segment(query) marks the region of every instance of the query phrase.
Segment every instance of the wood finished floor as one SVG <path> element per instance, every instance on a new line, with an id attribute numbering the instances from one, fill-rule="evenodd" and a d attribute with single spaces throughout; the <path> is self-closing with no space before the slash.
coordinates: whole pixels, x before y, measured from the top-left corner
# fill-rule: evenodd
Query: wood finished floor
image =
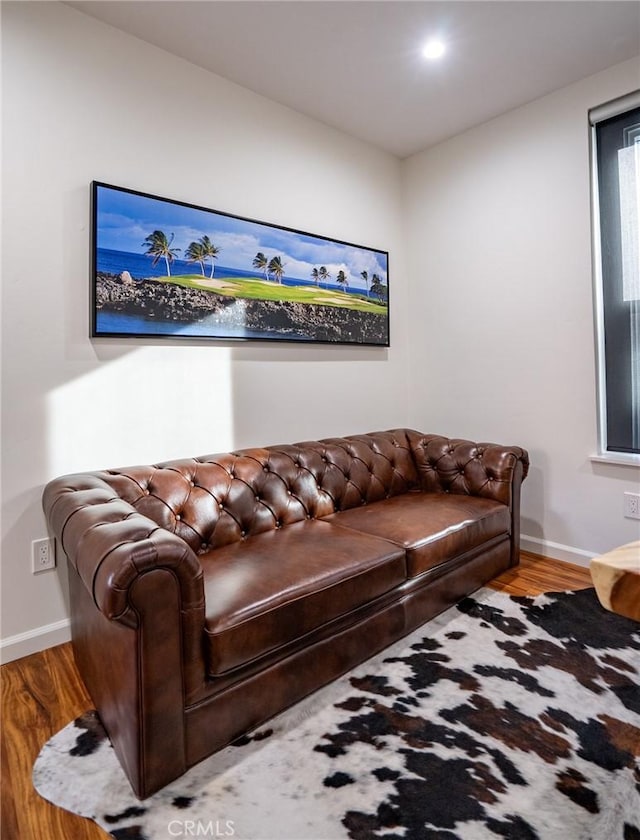
<path id="1" fill-rule="evenodd" d="M 31 773 L 34 761 L 44 743 L 54 734 L 92 705 L 91 701 L 75 667 L 70 644 L 64 644 L 4 665 L 0 670 L 2 694 L 1 791 L 2 803 L 0 833 L 2 840 L 103 840 L 108 836 L 91 821 L 68 813 L 51 805 L 36 794 L 31 782 Z M 520 565 L 502 574 L 489 584 L 492 588 L 511 594 L 534 595 L 549 591 L 574 590 L 591 586 L 589 571 L 585 568 L 522 552 Z"/>

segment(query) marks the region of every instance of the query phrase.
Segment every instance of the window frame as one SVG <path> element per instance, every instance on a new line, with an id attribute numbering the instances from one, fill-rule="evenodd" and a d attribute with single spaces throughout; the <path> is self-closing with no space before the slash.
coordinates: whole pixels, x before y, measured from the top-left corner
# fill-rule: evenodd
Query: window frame
<path id="1" fill-rule="evenodd" d="M 640 467 L 640 453 L 633 453 L 608 448 L 606 363 L 603 276 L 600 203 L 599 194 L 600 183 L 599 179 L 597 145 L 597 128 L 600 123 L 640 107 L 640 89 L 590 109 L 588 113 L 590 128 L 590 163 L 592 262 L 595 340 L 597 410 L 598 428 L 598 453 L 590 457 L 592 461 Z"/>

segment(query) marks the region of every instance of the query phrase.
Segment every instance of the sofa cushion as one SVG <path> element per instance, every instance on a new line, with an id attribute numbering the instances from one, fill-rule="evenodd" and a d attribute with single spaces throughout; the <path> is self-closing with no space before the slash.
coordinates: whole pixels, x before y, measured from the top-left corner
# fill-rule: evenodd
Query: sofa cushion
<path id="1" fill-rule="evenodd" d="M 331 515 L 323 520 L 350 530 L 386 538 L 403 547 L 407 553 L 407 569 L 409 578 L 414 577 L 447 561 L 481 546 L 488 541 L 501 535 L 508 536 L 510 527 L 510 511 L 506 505 L 484 498 L 457 494 L 413 492 Z"/>
<path id="2" fill-rule="evenodd" d="M 261 656 L 380 596 L 406 580 L 405 552 L 401 547 L 382 539 L 336 527 L 325 521 L 308 520 L 274 531 L 256 535 L 200 556 L 204 579 L 206 619 L 205 624 L 209 674 L 216 676 Z"/>

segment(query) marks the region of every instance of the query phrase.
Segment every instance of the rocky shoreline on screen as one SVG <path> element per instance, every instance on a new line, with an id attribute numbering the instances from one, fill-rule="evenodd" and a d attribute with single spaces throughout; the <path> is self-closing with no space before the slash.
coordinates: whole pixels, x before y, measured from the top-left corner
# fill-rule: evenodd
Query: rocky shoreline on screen
<path id="1" fill-rule="evenodd" d="M 246 329 L 264 333 L 275 333 L 285 338 L 289 335 L 322 342 L 350 342 L 366 344 L 381 344 L 381 335 L 386 327 L 384 316 L 337 307 L 295 302 L 246 299 L 227 297 L 216 292 L 191 288 L 152 279 L 134 281 L 125 271 L 124 275 L 98 273 L 96 278 L 95 305 L 97 311 L 121 312 L 153 320 L 172 321 L 184 323 L 197 321 L 211 315 L 219 314 L 222 319 L 229 321 L 233 315 Z"/>
<path id="2" fill-rule="evenodd" d="M 96 278 L 95 305 L 97 311 L 104 310 L 139 315 L 152 319 L 176 321 L 193 321 L 215 312 L 222 311 L 228 303 L 226 299 L 212 292 L 184 287 L 174 284 L 148 279 L 137 281 L 122 279 L 122 275 L 98 273 Z"/>

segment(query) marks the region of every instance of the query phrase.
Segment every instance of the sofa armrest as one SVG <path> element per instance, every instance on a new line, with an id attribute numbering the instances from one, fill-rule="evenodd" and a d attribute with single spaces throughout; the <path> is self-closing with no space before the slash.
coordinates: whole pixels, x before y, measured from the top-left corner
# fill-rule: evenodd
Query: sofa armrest
<path id="1" fill-rule="evenodd" d="M 72 634 L 75 660 L 136 795 L 145 797 L 187 770 L 184 709 L 198 694 L 207 679 L 203 653 L 204 593 L 202 570 L 198 558 L 184 540 L 137 511 L 133 505 L 121 498 L 105 479 L 108 474 L 93 473 L 59 478 L 49 483 L 44 490 L 43 505 L 49 526 L 69 560 Z"/>
<path id="2" fill-rule="evenodd" d="M 527 475 L 529 464 L 528 453 L 520 447 L 477 442 L 409 431 L 408 436 L 420 479 L 421 489 L 430 492 L 445 492 L 480 496 L 502 502 L 511 505 L 514 483 L 518 485 Z"/>
<path id="3" fill-rule="evenodd" d="M 44 491 L 43 506 L 50 528 L 91 594 L 96 605 L 107 618 L 135 626 L 136 620 L 127 597 L 129 589 L 138 576 L 154 568 L 172 569 L 179 582 L 183 610 L 189 612 L 205 609 L 201 567 L 195 554 L 183 540 L 136 511 L 134 507 L 122 499 L 98 476 L 88 474 L 60 478 L 49 483 Z"/>
<path id="4" fill-rule="evenodd" d="M 132 595 L 135 583 L 146 573 L 155 570 L 164 570 L 170 573 L 176 584 L 180 609 L 176 617 L 177 631 L 181 636 L 186 669 L 185 676 L 187 693 L 202 681 L 202 670 L 188 668 L 202 662 L 201 642 L 204 625 L 204 591 L 201 566 L 194 552 L 181 538 L 159 526 L 117 495 L 98 474 L 82 474 L 58 478 L 46 485 L 43 496 L 43 506 L 52 535 L 57 539 L 97 608 L 106 618 L 132 628 L 137 628 L 141 621 L 141 612 Z"/>
<path id="5" fill-rule="evenodd" d="M 407 436 L 414 456 L 422 490 L 429 492 L 444 492 L 479 496 L 501 502 L 509 507 L 511 519 L 510 537 L 511 543 L 511 565 L 516 565 L 519 561 L 520 525 L 520 487 L 528 472 L 529 460 L 527 451 L 518 446 L 507 446 L 490 443 L 478 443 L 470 441 L 408 431 Z"/>

